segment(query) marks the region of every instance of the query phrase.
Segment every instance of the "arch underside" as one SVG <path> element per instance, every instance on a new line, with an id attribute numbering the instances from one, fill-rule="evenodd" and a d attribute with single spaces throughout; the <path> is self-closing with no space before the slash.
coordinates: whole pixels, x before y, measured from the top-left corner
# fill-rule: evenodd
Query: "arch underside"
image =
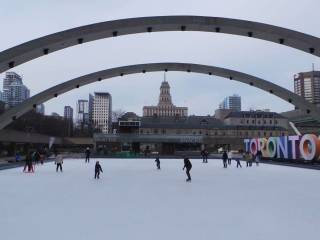
<path id="1" fill-rule="evenodd" d="M 43 103 L 64 93 L 91 83 L 111 78 L 124 76 L 130 74 L 165 71 L 172 71 L 191 72 L 217 76 L 225 78 L 229 81 L 232 80 L 244 83 L 268 92 L 292 104 L 297 108 L 302 110 L 318 121 L 320 121 L 320 109 L 308 102 L 303 98 L 296 94 L 286 89 L 266 80 L 244 73 L 228 69 L 205 65 L 185 63 L 148 63 L 114 68 L 96 72 L 73 79 L 57 85 L 37 94 L 15 107 L 8 110 L 0 116 L 0 129 L 2 129 L 9 124 L 15 119 L 18 118 L 39 104 Z"/>
<path id="2" fill-rule="evenodd" d="M 155 17 L 146 17 L 126 19 L 103 22 L 70 29 L 42 37 L 22 44 L 0 52 L 0 73 L 31 60 L 68 47 L 100 39 L 130 34 L 167 31 L 197 31 L 221 33 L 237 35 L 256 38 L 284 45 L 312 54 L 316 56 L 320 56 L 320 39 L 314 36 L 288 29 L 261 23 L 242 20 L 216 17 L 192 16 L 157 16 Z"/>

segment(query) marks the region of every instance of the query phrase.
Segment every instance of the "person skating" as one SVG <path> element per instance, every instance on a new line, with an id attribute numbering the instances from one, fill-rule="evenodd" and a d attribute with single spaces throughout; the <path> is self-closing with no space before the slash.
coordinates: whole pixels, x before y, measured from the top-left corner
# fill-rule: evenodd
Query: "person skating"
<path id="1" fill-rule="evenodd" d="M 158 170 L 160 170 L 160 160 L 158 155 L 155 160 L 156 164 Z"/>
<path id="2" fill-rule="evenodd" d="M 85 151 L 85 163 L 89 163 L 90 159 L 90 155 L 91 153 L 89 147 L 87 147 Z"/>
<path id="3" fill-rule="evenodd" d="M 231 165 L 231 161 L 233 157 L 233 155 L 232 151 L 228 151 L 227 155 L 228 157 L 228 165 Z"/>
<path id="4" fill-rule="evenodd" d="M 203 162 L 204 164 L 205 162 L 205 150 L 203 149 L 200 154 L 201 154 Z"/>
<path id="5" fill-rule="evenodd" d="M 32 158 L 35 163 L 35 165 L 39 164 L 40 158 L 40 154 L 38 150 L 37 150 L 33 153 Z"/>
<path id="6" fill-rule="evenodd" d="M 255 158 L 256 165 L 259 166 L 259 163 L 262 157 L 262 153 L 261 150 L 258 150 Z"/>
<path id="7" fill-rule="evenodd" d="M 205 151 L 205 163 L 208 163 L 208 159 L 209 153 L 206 149 Z"/>
<path id="8" fill-rule="evenodd" d="M 32 159 L 31 152 L 28 152 L 26 158 L 25 165 L 23 171 L 23 172 L 27 172 L 26 171 L 27 168 L 29 173 L 31 172 L 34 172 L 33 164 L 32 163 Z"/>
<path id="9" fill-rule="evenodd" d="M 56 172 L 58 172 L 59 168 L 61 172 L 63 171 L 62 168 L 63 161 L 63 157 L 60 153 L 59 155 L 56 151 L 55 156 Z"/>
<path id="10" fill-rule="evenodd" d="M 238 167 L 242 168 L 242 166 L 240 162 L 240 158 L 235 158 L 237 165 L 237 169 Z"/>
<path id="11" fill-rule="evenodd" d="M 246 162 L 246 167 L 249 167 L 250 165 L 251 154 L 249 152 L 245 152 L 244 156 L 243 157 Z"/>
<path id="12" fill-rule="evenodd" d="M 100 172 L 103 172 L 102 168 L 98 160 L 95 165 L 95 177 L 93 178 L 98 179 L 100 178 Z"/>
<path id="13" fill-rule="evenodd" d="M 187 182 L 191 181 L 191 178 L 190 171 L 192 167 L 192 165 L 189 159 L 190 158 L 185 157 L 184 160 L 184 165 L 183 170 L 186 169 L 186 174 L 188 178 L 186 180 Z"/>
<path id="14" fill-rule="evenodd" d="M 227 168 L 227 162 L 228 156 L 226 152 L 227 151 L 223 151 L 222 157 L 223 163 L 224 168 Z"/>

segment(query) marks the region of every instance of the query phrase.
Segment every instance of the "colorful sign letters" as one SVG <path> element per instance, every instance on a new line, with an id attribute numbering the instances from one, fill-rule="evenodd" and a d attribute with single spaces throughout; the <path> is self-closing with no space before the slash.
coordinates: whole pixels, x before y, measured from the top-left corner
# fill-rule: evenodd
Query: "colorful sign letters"
<path id="1" fill-rule="evenodd" d="M 320 156 L 320 138 L 313 134 L 306 134 L 302 136 L 286 136 L 276 137 L 262 138 L 244 139 L 245 149 L 246 152 L 251 152 L 252 154 L 256 154 L 258 150 L 261 150 L 263 157 L 271 158 L 288 159 L 303 159 L 309 161 L 314 160 L 318 160 Z"/>

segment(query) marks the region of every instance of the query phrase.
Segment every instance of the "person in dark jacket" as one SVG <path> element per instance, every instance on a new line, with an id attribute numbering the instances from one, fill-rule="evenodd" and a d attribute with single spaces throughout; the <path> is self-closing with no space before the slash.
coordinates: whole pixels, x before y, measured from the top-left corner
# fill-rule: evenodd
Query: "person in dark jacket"
<path id="1" fill-rule="evenodd" d="M 33 155 L 34 160 L 33 158 L 33 161 L 36 163 L 34 164 L 39 164 L 40 160 L 40 152 L 37 150 L 36 150 Z"/>
<path id="2" fill-rule="evenodd" d="M 227 164 L 228 156 L 226 151 L 223 151 L 222 157 L 223 163 L 224 168 L 227 168 Z"/>
<path id="3" fill-rule="evenodd" d="M 208 159 L 209 153 L 206 149 L 205 151 L 205 163 L 208 163 Z"/>
<path id="4" fill-rule="evenodd" d="M 100 175 L 100 172 L 103 172 L 102 168 L 98 160 L 95 165 L 95 179 L 99 178 L 97 179 L 99 179 Z"/>
<path id="5" fill-rule="evenodd" d="M 91 153 L 89 147 L 87 147 L 85 151 L 85 163 L 89 163 L 90 159 L 90 155 Z"/>
<path id="6" fill-rule="evenodd" d="M 26 158 L 25 165 L 23 171 L 24 172 L 26 172 L 26 169 L 28 169 L 28 172 L 34 172 L 33 164 L 32 161 L 32 157 L 31 152 L 28 152 Z"/>
<path id="7" fill-rule="evenodd" d="M 260 150 L 258 150 L 255 158 L 256 165 L 259 166 L 259 163 L 262 158 L 262 151 Z"/>
<path id="8" fill-rule="evenodd" d="M 155 160 L 157 168 L 158 170 L 162 169 L 160 167 L 160 160 L 158 155 Z"/>
<path id="9" fill-rule="evenodd" d="M 188 178 L 186 180 L 187 182 L 191 181 L 191 178 L 190 171 L 192 167 L 192 165 L 189 159 L 190 158 L 185 157 L 184 160 L 184 165 L 183 170 L 186 169 L 186 174 Z"/>
<path id="10" fill-rule="evenodd" d="M 242 168 L 242 166 L 240 162 L 240 158 L 238 157 L 236 158 L 235 158 L 237 165 L 237 169 L 238 167 Z"/>
<path id="11" fill-rule="evenodd" d="M 201 154 L 203 162 L 204 164 L 205 162 L 205 150 L 203 149 L 200 154 Z"/>

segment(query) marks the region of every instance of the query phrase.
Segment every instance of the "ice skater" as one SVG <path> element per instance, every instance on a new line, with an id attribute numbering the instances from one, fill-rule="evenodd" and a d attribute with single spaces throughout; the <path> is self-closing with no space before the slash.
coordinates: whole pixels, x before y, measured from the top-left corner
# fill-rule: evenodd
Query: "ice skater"
<path id="1" fill-rule="evenodd" d="M 232 162 L 233 155 L 232 151 L 228 151 L 227 156 L 228 154 L 228 165 L 231 165 L 231 160 Z"/>
<path id="2" fill-rule="evenodd" d="M 98 160 L 95 165 L 95 177 L 93 178 L 98 179 L 100 178 L 100 172 L 103 172 L 102 168 Z"/>
<path id="3" fill-rule="evenodd" d="M 243 157 L 246 162 L 246 167 L 250 167 L 250 162 L 252 157 L 250 153 L 249 152 L 245 152 L 244 156 Z"/>
<path id="4" fill-rule="evenodd" d="M 29 173 L 31 172 L 34 173 L 34 169 L 33 165 L 32 160 L 31 152 L 28 152 L 26 158 L 25 165 L 23 171 L 24 172 L 26 172 L 27 168 Z"/>
<path id="5" fill-rule="evenodd" d="M 157 168 L 158 170 L 162 169 L 160 167 L 160 160 L 158 155 L 155 160 Z"/>
<path id="6" fill-rule="evenodd" d="M 204 150 L 201 151 L 201 155 L 203 160 L 203 163 L 208 163 L 208 155 L 209 155 L 208 151 L 204 149 Z"/>
<path id="7" fill-rule="evenodd" d="M 237 169 L 238 167 L 242 168 L 242 166 L 240 162 L 240 158 L 236 157 L 238 158 L 235 158 L 237 165 Z"/>
<path id="8" fill-rule="evenodd" d="M 85 163 L 89 163 L 90 159 L 90 155 L 91 153 L 89 147 L 87 147 L 85 151 Z"/>
<path id="9" fill-rule="evenodd" d="M 262 157 L 262 153 L 261 150 L 258 150 L 255 158 L 256 166 L 259 166 L 259 163 Z"/>
<path id="10" fill-rule="evenodd" d="M 223 163 L 224 168 L 227 168 L 227 164 L 228 156 L 226 151 L 223 151 L 222 157 Z"/>
<path id="11" fill-rule="evenodd" d="M 63 160 L 63 156 L 60 154 L 58 154 L 58 152 L 55 152 L 55 161 L 56 167 L 56 171 L 57 173 L 60 168 L 60 172 L 64 171 L 62 169 Z"/>
<path id="12" fill-rule="evenodd" d="M 186 180 L 187 182 L 191 182 L 191 178 L 190 171 L 192 167 L 192 165 L 189 159 L 190 158 L 185 157 L 184 160 L 184 165 L 183 170 L 186 169 L 186 174 L 188 178 Z"/>

